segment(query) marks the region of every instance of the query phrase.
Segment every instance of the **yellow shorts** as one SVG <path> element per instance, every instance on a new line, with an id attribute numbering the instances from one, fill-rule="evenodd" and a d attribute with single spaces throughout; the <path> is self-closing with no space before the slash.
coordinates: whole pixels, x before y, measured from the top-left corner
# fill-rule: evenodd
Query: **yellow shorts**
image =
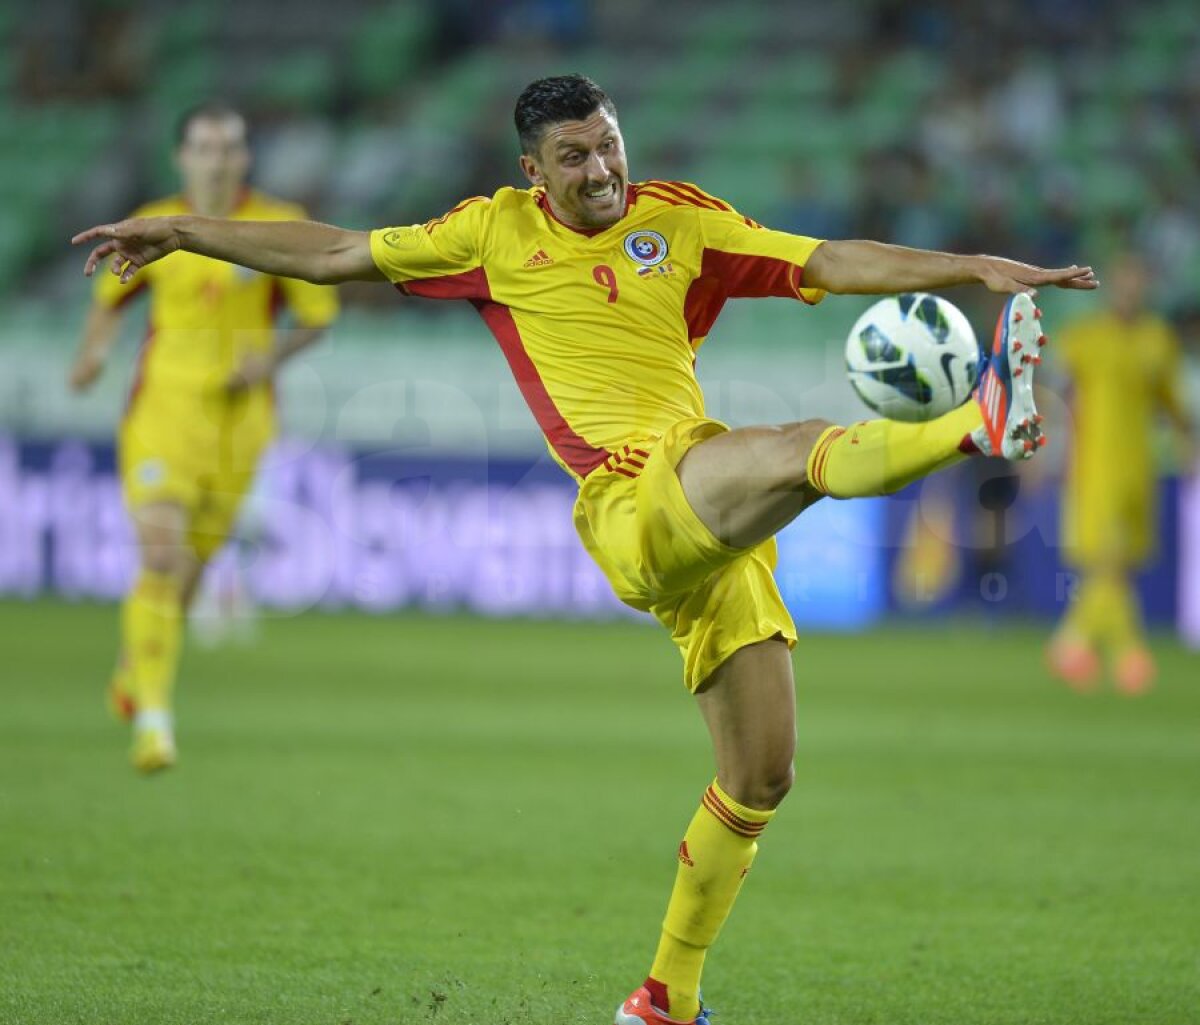
<path id="1" fill-rule="evenodd" d="M 254 481 L 259 459 L 273 436 L 273 414 L 269 406 L 257 401 L 225 409 L 177 395 L 140 395 L 121 425 L 118 437 L 118 461 L 125 505 L 132 512 L 155 501 L 180 504 L 188 513 L 188 542 L 198 557 L 207 561 L 221 546 L 232 531 L 240 505 Z"/>
<path id="2" fill-rule="evenodd" d="M 732 653 L 749 644 L 781 635 L 793 647 L 798 636 L 772 576 L 778 554 L 774 538 L 750 549 L 731 548 L 714 537 L 688 504 L 675 469 L 691 446 L 730 428 L 714 419 L 688 418 L 673 424 L 661 438 L 629 444 L 583 482 L 574 509 L 574 523 L 581 540 L 623 602 L 654 615 L 670 632 L 683 657 L 685 683 L 693 693 Z"/>

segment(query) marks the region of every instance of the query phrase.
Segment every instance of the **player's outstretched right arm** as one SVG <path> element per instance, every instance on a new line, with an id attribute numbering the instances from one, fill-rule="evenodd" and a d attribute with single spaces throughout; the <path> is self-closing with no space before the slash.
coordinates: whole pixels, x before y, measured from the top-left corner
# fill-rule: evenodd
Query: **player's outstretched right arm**
<path id="1" fill-rule="evenodd" d="M 368 232 L 353 231 L 310 221 L 238 221 L 183 215 L 163 217 L 136 218 L 90 228 L 71 239 L 75 245 L 99 241 L 87 258 L 84 274 L 91 277 L 102 259 L 112 255 L 112 272 L 128 283 L 141 268 L 179 249 L 230 262 L 268 274 L 326 284 L 350 280 L 386 280 L 371 258 Z"/>

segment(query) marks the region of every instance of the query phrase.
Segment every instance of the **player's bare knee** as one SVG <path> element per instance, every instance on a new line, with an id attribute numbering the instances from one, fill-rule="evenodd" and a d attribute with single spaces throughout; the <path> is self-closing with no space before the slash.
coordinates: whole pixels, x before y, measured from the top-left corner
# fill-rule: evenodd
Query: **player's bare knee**
<path id="1" fill-rule="evenodd" d="M 751 807 L 764 810 L 770 810 L 779 806 L 790 791 L 794 783 L 795 775 L 794 765 L 790 761 L 764 767 L 756 777 L 745 785 L 745 797 L 740 800 Z"/>
<path id="2" fill-rule="evenodd" d="M 795 780 L 795 770 L 794 765 L 790 760 L 785 766 L 781 766 L 776 772 L 769 775 L 764 782 L 764 791 L 762 797 L 765 806 L 771 808 L 778 807 L 793 787 Z"/>
<path id="3" fill-rule="evenodd" d="M 183 562 L 180 551 L 172 546 L 158 545 L 144 546 L 141 552 L 141 560 L 142 566 L 146 571 L 158 574 L 182 577 Z"/>

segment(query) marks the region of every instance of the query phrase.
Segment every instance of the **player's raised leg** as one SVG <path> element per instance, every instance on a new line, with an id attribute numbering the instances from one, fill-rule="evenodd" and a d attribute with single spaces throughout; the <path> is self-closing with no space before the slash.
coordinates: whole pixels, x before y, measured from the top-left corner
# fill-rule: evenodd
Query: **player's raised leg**
<path id="1" fill-rule="evenodd" d="M 973 454 L 1000 454 L 1009 459 L 1030 458 L 1044 441 L 1034 403 L 1032 377 L 1045 338 L 1040 329 L 1040 315 L 1028 295 L 1011 296 L 1000 315 L 987 364 L 974 400 L 928 423 L 904 423 L 883 419 L 864 421 L 845 428 L 817 419 L 773 427 L 742 428 L 717 435 L 691 448 L 677 468 L 688 502 L 717 538 L 734 547 L 749 547 L 771 536 L 821 496 L 844 498 L 887 494 Z"/>
<path id="2" fill-rule="evenodd" d="M 769 640 L 744 646 L 722 664 L 697 690 L 697 700 L 711 735 L 718 775 L 708 787 L 679 847 L 677 874 L 649 979 L 617 1009 L 616 1025 L 665 1025 L 672 1022 L 704 1025 L 708 1020 L 700 1007 L 699 988 L 705 957 L 730 912 L 757 852 L 757 841 L 792 785 L 795 747 L 795 706 L 792 667 L 788 645 L 781 640 Z"/>
<path id="3" fill-rule="evenodd" d="M 122 611 L 123 652 L 127 665 L 135 710 L 131 759 L 137 769 L 149 772 L 173 765 L 176 757 L 172 723 L 171 700 L 180 651 L 182 614 L 182 588 L 192 569 L 192 558 L 186 542 L 187 510 L 180 504 L 158 500 L 132 510 L 139 548 L 140 565 L 138 575 L 124 603 Z"/>

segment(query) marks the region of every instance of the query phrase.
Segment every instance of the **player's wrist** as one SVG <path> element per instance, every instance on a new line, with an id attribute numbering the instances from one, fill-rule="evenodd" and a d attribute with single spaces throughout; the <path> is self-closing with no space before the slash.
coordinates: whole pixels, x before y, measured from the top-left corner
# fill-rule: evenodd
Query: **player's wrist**
<path id="1" fill-rule="evenodd" d="M 195 247 L 198 240 L 198 229 L 201 218 L 191 215 L 172 215 L 167 218 L 176 249 L 192 252 L 198 252 Z"/>
<path id="2" fill-rule="evenodd" d="M 984 254 L 961 255 L 959 266 L 962 276 L 963 283 L 977 283 L 987 285 L 990 276 L 990 272 L 994 270 L 992 258 Z"/>

